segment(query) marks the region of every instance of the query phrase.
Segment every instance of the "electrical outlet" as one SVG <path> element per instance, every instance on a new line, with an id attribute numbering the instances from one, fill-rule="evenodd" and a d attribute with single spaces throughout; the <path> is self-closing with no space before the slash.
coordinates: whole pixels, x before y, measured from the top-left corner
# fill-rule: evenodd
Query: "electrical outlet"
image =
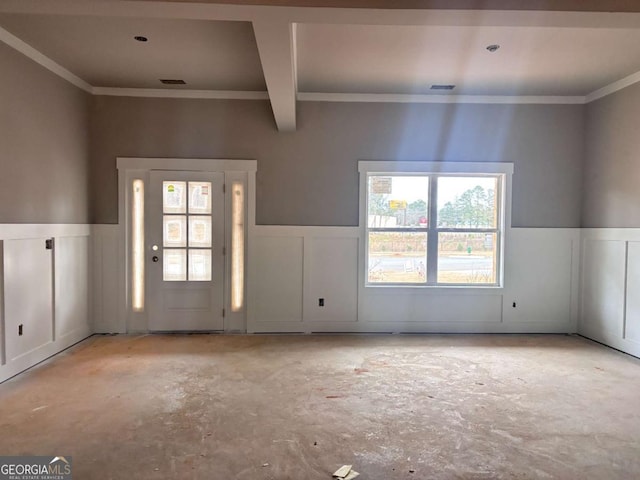
<path id="1" fill-rule="evenodd" d="M 318 302 L 318 306 L 320 307 L 324 307 L 325 303 L 325 302 L 324 298 L 319 298 Z"/>
<path id="2" fill-rule="evenodd" d="M 21 323 L 18 327 L 18 335 L 21 336 L 23 335 L 23 326 Z"/>
<path id="3" fill-rule="evenodd" d="M 512 306 L 514 307 L 512 308 L 516 308 L 516 302 L 513 302 Z"/>

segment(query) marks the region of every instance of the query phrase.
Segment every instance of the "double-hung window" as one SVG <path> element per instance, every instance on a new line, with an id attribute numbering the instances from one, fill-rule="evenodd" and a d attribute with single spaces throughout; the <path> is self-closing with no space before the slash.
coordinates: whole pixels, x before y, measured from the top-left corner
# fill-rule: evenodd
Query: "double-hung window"
<path id="1" fill-rule="evenodd" d="M 362 161 L 359 165 L 365 193 L 362 222 L 365 226 L 365 285 L 370 286 L 444 286 L 497 287 L 502 285 L 502 265 L 504 234 L 509 206 L 507 201 L 513 164 L 438 162 L 376 162 Z"/>

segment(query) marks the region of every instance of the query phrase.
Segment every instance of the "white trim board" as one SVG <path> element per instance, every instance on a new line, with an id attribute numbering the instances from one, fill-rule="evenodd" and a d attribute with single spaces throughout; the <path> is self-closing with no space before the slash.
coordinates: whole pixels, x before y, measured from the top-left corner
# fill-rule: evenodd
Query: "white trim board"
<path id="1" fill-rule="evenodd" d="M 400 103 L 423 104 L 518 104 L 541 105 L 559 105 L 563 104 L 576 105 L 588 104 L 630 86 L 640 82 L 640 71 L 584 95 L 467 95 L 419 94 L 389 93 L 338 93 L 316 92 L 297 92 L 295 100 L 303 102 L 369 103 Z M 92 87 L 88 91 L 94 95 L 152 98 L 226 99 L 247 100 L 270 100 L 268 92 L 256 91 L 240 91 L 169 89 L 123 88 L 105 87 Z M 293 72 L 297 79 L 297 71 Z M 59 73 L 51 69 L 55 73 Z"/>
<path id="2" fill-rule="evenodd" d="M 43 54 L 0 26 L 0 40 L 35 62 L 79 88 L 89 93 L 93 93 L 93 87 L 88 83 L 48 57 Z"/>
<path id="3" fill-rule="evenodd" d="M 380 94 L 358 93 L 342 93 L 300 92 L 297 96 L 298 101 L 332 102 L 396 103 L 416 103 L 453 104 L 460 103 L 483 104 L 585 104 L 585 96 L 512 96 L 490 95 L 453 95 L 431 94 Z"/>
<path id="4" fill-rule="evenodd" d="M 640 71 L 607 85 L 588 94 L 585 98 L 585 103 L 590 103 L 594 101 L 614 93 L 625 88 L 634 84 L 640 82 Z"/>
<path id="5" fill-rule="evenodd" d="M 295 31 L 292 23 L 285 21 L 274 22 L 273 20 L 254 20 L 252 23 L 263 74 L 267 88 L 274 117 L 279 131 L 291 132 L 296 130 L 296 92 L 297 86 L 295 82 L 297 77 L 295 70 L 296 62 L 294 58 L 295 48 Z"/>
<path id="6" fill-rule="evenodd" d="M 514 164 L 509 162 L 443 162 L 421 161 L 396 161 L 374 160 L 358 160 L 358 172 L 377 173 L 400 172 L 459 173 L 495 173 L 514 174 Z M 360 201 L 364 201 L 363 197 Z"/>
<path id="7" fill-rule="evenodd" d="M 136 97 L 159 98 L 179 98 L 202 99 L 226 99 L 249 100 L 269 100 L 268 92 L 264 91 L 247 91 L 213 90 L 164 89 L 130 88 L 97 87 L 93 87 L 92 91 L 93 95 Z"/>
<path id="8" fill-rule="evenodd" d="M 36 238 L 61 237 L 86 236 L 90 235 L 91 227 L 89 224 L 0 224 L 0 240 L 10 240 Z"/>
<path id="9" fill-rule="evenodd" d="M 604 227 L 602 228 L 581 228 L 581 234 L 583 239 L 600 240 L 604 241 L 608 240 L 617 241 L 632 241 L 636 242 L 640 241 L 640 228 L 608 228 Z"/>
<path id="10" fill-rule="evenodd" d="M 240 171 L 253 172 L 257 171 L 257 161 L 240 159 L 236 160 L 232 159 L 200 159 L 178 158 L 158 158 L 136 157 L 117 157 L 117 170 L 164 170 L 197 171 L 211 172 L 222 171 Z"/>
<path id="11" fill-rule="evenodd" d="M 74 331 L 69 335 L 56 341 L 47 344 L 21 357 L 13 362 L 4 364 L 0 366 L 0 383 L 4 382 L 19 374 L 39 365 L 69 348 L 85 340 L 93 335 L 92 329 L 88 328 Z"/>

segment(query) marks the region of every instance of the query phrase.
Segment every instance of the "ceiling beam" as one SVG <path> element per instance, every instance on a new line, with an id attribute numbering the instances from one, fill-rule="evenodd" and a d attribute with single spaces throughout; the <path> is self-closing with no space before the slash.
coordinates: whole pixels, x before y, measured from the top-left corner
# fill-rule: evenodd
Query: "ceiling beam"
<path id="1" fill-rule="evenodd" d="M 168 18 L 233 21 L 247 21 L 258 22 L 268 19 L 291 23 L 311 23 L 389 25 L 491 26 L 584 28 L 640 28 L 640 13 L 632 12 L 605 13 L 580 11 L 510 10 L 488 10 L 474 9 L 462 10 L 440 9 L 383 9 L 367 8 L 275 7 L 262 5 L 210 3 L 206 0 L 174 1 L 136 0 L 0 0 L 0 13 L 46 14 L 57 15 L 82 15 L 118 17 Z"/>
<path id="2" fill-rule="evenodd" d="M 513 10 L 579 11 L 604 12 L 640 12 L 640 3 L 634 0 L 493 0 L 354 0 L 197 0 L 201 3 L 211 3 L 241 5 L 254 5 L 288 7 L 356 8 L 375 9 L 436 9 Z M 176 2 L 191 2 L 194 0 L 172 0 Z M 155 1 L 153 0 L 139 0 L 143 1 Z"/>
<path id="3" fill-rule="evenodd" d="M 295 25 L 290 23 L 271 20 L 258 20 L 253 22 L 253 26 L 266 84 L 276 124 L 279 131 L 296 131 L 296 80 L 295 39 Z"/>

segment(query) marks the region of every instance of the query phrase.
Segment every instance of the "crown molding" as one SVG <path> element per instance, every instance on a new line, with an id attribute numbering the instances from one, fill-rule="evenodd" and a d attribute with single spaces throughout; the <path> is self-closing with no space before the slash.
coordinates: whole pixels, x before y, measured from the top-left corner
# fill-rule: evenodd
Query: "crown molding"
<path id="1" fill-rule="evenodd" d="M 586 96 L 586 103 L 589 103 L 609 95 L 634 84 L 640 82 L 640 71 L 639 71 L 594 91 L 590 93 Z"/>
<path id="2" fill-rule="evenodd" d="M 616 92 L 640 81 L 640 71 L 595 90 L 585 96 L 512 96 L 490 95 L 449 95 L 427 94 L 378 94 L 297 92 L 297 101 L 333 102 L 409 103 L 458 103 L 481 104 L 587 104 Z M 267 91 L 198 90 L 129 88 L 109 87 L 95 87 L 40 52 L 5 29 L 0 26 L 0 41 L 15 49 L 38 64 L 84 91 L 94 95 L 138 97 L 163 98 L 266 100 L 270 99 Z"/>
<path id="3" fill-rule="evenodd" d="M 92 93 L 92 86 L 88 83 L 40 52 L 29 45 L 5 29 L 0 26 L 0 40 L 9 46 L 13 48 L 40 65 L 79 88 L 89 93 Z"/>
<path id="4" fill-rule="evenodd" d="M 350 93 L 321 93 L 299 92 L 296 98 L 300 101 L 333 102 L 361 102 L 384 103 L 440 103 L 501 104 L 585 104 L 585 96 L 511 96 L 489 95 L 449 95 L 427 94 L 372 94 Z"/>
<path id="5" fill-rule="evenodd" d="M 268 100 L 269 98 L 267 91 L 247 91 L 215 90 L 197 90 L 175 89 L 163 89 L 129 88 L 98 87 L 93 87 L 91 92 L 95 95 L 135 97 L 164 98 L 179 98 L 202 99 L 226 99 L 249 100 Z"/>

